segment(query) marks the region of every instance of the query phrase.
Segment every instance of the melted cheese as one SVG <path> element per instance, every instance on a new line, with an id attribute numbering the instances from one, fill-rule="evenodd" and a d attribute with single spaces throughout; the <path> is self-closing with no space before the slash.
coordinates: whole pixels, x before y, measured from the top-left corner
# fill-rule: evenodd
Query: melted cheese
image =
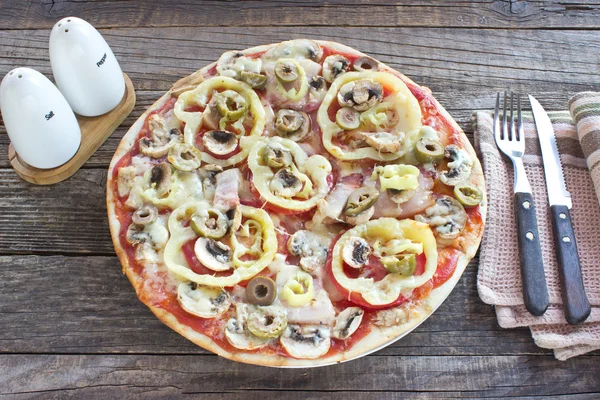
<path id="1" fill-rule="evenodd" d="M 202 182 L 197 172 L 188 172 L 178 171 L 171 177 L 171 188 L 169 194 L 165 197 L 159 197 L 155 188 L 149 187 L 148 183 L 150 179 L 151 170 L 148 170 L 144 181 L 146 189 L 142 193 L 142 198 L 156 206 L 163 207 L 169 207 L 174 209 L 185 203 L 192 201 L 203 200 L 203 187 Z M 138 183 L 143 185 L 143 182 Z"/>
<path id="2" fill-rule="evenodd" d="M 437 247 L 435 238 L 428 225 L 411 220 L 398 220 L 391 218 L 380 218 L 355 227 L 345 232 L 340 238 L 334 247 L 332 257 L 332 272 L 337 282 L 348 291 L 359 293 L 368 302 L 373 305 L 383 305 L 391 303 L 404 293 L 422 285 L 432 278 L 437 268 Z M 384 242 L 396 239 L 406 239 L 416 243 L 422 243 L 424 252 L 426 256 L 426 262 L 424 272 L 418 276 L 406 276 L 391 273 L 385 276 L 382 280 L 375 282 L 373 278 L 360 277 L 356 278 L 350 278 L 344 272 L 342 250 L 349 239 L 357 236 L 371 240 L 378 240 Z"/>
<path id="3" fill-rule="evenodd" d="M 317 202 L 325 197 L 329 191 L 329 187 L 327 183 L 327 178 L 333 168 L 327 159 L 319 155 L 307 156 L 303 149 L 296 143 L 291 140 L 277 137 L 258 139 L 251 148 L 248 157 L 248 164 L 253 175 L 253 183 L 260 194 L 267 202 L 289 210 L 300 211 L 308 210 L 316 206 Z M 277 185 L 270 185 L 276 174 L 271 168 L 263 163 L 262 154 L 265 148 L 269 143 L 282 146 L 289 150 L 293 157 L 294 165 L 298 172 L 305 175 L 308 179 L 304 183 L 304 189 L 297 197 L 302 195 L 303 199 L 288 198 L 279 196 L 274 193 L 273 188 L 277 189 Z"/>
<path id="4" fill-rule="evenodd" d="M 196 136 L 202 124 L 202 112 L 191 112 L 185 111 L 187 106 L 198 105 L 205 108 L 209 101 L 215 90 L 232 90 L 240 94 L 245 100 L 253 121 L 253 125 L 250 131 L 245 137 L 257 137 L 262 134 L 265 124 L 265 111 L 260 99 L 254 90 L 247 84 L 228 77 L 221 76 L 208 79 L 200 84 L 193 90 L 182 93 L 175 104 L 174 109 L 174 113 L 181 121 L 185 122 L 184 137 L 185 142 L 191 146 L 195 146 L 196 140 Z M 200 153 L 203 162 L 225 166 L 230 166 L 238 163 L 244 160 L 248 154 L 248 147 L 243 147 L 239 153 L 225 159 L 218 159 L 205 152 Z"/>
<path id="5" fill-rule="evenodd" d="M 262 227 L 261 246 L 262 253 L 258 259 L 248 265 L 240 265 L 229 276 L 215 276 L 211 274 L 199 274 L 192 271 L 183 255 L 182 246 L 189 241 L 197 237 L 190 226 L 184 226 L 181 222 L 187 220 L 190 216 L 201 209 L 211 207 L 207 202 L 191 202 L 183 205 L 173 211 L 169 218 L 168 224 L 171 236 L 166 246 L 164 256 L 165 262 L 170 271 L 188 280 L 207 286 L 230 287 L 244 280 L 250 279 L 261 271 L 271 263 L 277 251 L 277 239 L 273 223 L 266 211 L 246 206 L 240 205 L 242 216 L 248 220 L 256 221 Z M 237 249 L 233 246 L 234 254 Z"/>
<path id="6" fill-rule="evenodd" d="M 383 161 L 389 161 L 397 159 L 411 150 L 418 135 L 421 124 L 422 115 L 420 106 L 417 100 L 403 82 L 397 77 L 389 73 L 381 72 L 363 71 L 365 72 L 350 72 L 340 75 L 332 84 L 319 109 L 317 119 L 323 133 L 323 145 L 330 154 L 341 160 L 359 160 L 367 158 Z M 333 143 L 333 138 L 345 131 L 336 124 L 336 122 L 329 119 L 328 111 L 333 102 L 337 100 L 339 89 L 345 84 L 360 79 L 370 79 L 378 82 L 394 93 L 384 99 L 385 103 L 394 109 L 398 117 L 397 123 L 390 130 L 406 133 L 403 141 L 401 150 L 394 153 L 383 153 L 371 147 L 367 147 L 355 149 L 343 149 Z"/>

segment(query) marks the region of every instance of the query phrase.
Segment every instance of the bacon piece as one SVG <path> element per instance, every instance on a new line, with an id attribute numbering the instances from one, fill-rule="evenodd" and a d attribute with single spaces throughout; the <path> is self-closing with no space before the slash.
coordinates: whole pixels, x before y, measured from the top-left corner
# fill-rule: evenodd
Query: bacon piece
<path id="1" fill-rule="evenodd" d="M 213 203 L 214 207 L 223 211 L 227 211 L 236 207 L 240 204 L 239 191 L 241 176 L 239 169 L 233 168 L 222 172 L 216 175 L 216 188 Z"/>
<path id="2" fill-rule="evenodd" d="M 339 217 L 343 210 L 348 198 L 353 191 L 361 186 L 364 179 L 363 175 L 358 173 L 354 173 L 341 178 L 326 198 L 321 200 L 317 203 L 318 209 L 313 219 L 314 224 L 315 223 L 333 224 L 331 223 L 341 222 Z"/>

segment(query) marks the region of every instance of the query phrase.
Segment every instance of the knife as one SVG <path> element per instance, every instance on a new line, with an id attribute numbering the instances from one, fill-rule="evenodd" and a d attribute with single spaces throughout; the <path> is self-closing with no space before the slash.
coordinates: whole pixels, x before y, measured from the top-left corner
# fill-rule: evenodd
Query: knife
<path id="1" fill-rule="evenodd" d="M 533 96 L 529 95 L 532 110 L 540 144 L 549 203 L 550 206 L 554 240 L 557 256 L 565 316 L 568 323 L 574 325 L 582 323 L 590 315 L 591 307 L 584 288 L 576 242 L 569 211 L 572 206 L 570 193 L 566 190 L 566 186 L 556 142 L 555 134 L 549 117 L 541 105 Z"/>

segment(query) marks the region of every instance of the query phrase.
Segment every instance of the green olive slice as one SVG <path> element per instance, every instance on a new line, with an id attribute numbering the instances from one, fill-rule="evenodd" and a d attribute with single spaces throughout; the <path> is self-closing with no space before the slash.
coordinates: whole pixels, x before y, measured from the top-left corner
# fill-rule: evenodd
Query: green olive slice
<path id="1" fill-rule="evenodd" d="M 275 74 L 280 81 L 285 82 L 292 82 L 296 80 L 301 75 L 296 64 L 292 62 L 285 60 L 279 60 L 276 64 L 274 70 Z"/>
<path id="2" fill-rule="evenodd" d="M 276 147 L 267 145 L 263 151 L 263 160 L 267 166 L 274 168 L 281 168 L 289 166 L 292 162 L 292 157 L 290 151 L 282 147 Z"/>
<path id="3" fill-rule="evenodd" d="M 175 144 L 170 150 L 168 156 L 168 160 L 176 169 L 187 172 L 190 172 L 200 167 L 201 163 L 201 157 L 198 150 L 194 147 L 190 145 L 186 144 Z"/>
<path id="4" fill-rule="evenodd" d="M 379 196 L 379 191 L 373 187 L 362 187 L 355 190 L 349 195 L 348 199 L 344 208 L 344 215 L 352 217 L 358 215 L 367 210 L 374 205 L 377 200 Z"/>
<path id="5" fill-rule="evenodd" d="M 264 75 L 252 72 L 242 71 L 240 77 L 241 80 L 250 86 L 254 89 L 260 89 L 264 88 L 267 82 L 267 77 Z"/>
<path id="6" fill-rule="evenodd" d="M 416 143 L 415 150 L 415 156 L 419 162 L 426 163 L 431 163 L 441 161 L 444 157 L 444 149 L 442 145 L 438 142 L 427 138 L 422 138 Z"/>
<path id="7" fill-rule="evenodd" d="M 406 255 L 383 257 L 381 260 L 382 263 L 387 270 L 391 273 L 399 274 L 405 276 L 413 276 L 416 266 L 416 258 L 415 254 L 404 254 Z"/>
<path id="8" fill-rule="evenodd" d="M 349 107 L 343 107 L 337 111 L 336 116 L 336 122 L 338 126 L 345 130 L 350 130 L 358 128 L 360 124 L 360 114 L 355 110 Z"/>
<path id="9" fill-rule="evenodd" d="M 219 210 L 215 208 L 210 208 L 210 209 L 197 212 L 190 217 L 190 226 L 197 235 L 214 239 L 219 239 L 225 236 L 229 227 L 228 218 Z"/>
<path id="10" fill-rule="evenodd" d="M 246 100 L 243 96 L 236 92 L 232 90 L 225 90 L 225 91 L 215 95 L 217 98 L 217 108 L 220 114 L 224 116 L 227 120 L 234 121 L 240 119 L 244 115 L 247 110 L 247 105 Z"/>
<path id="11" fill-rule="evenodd" d="M 263 276 L 256 276 L 250 280 L 245 290 L 246 296 L 249 303 L 264 306 L 270 305 L 275 300 L 277 293 L 277 288 L 275 282 L 271 278 Z"/>
<path id="12" fill-rule="evenodd" d="M 464 206 L 468 207 L 472 207 L 480 204 L 483 198 L 483 194 L 481 190 L 477 187 L 471 184 L 466 183 L 463 183 L 455 185 L 454 190 L 454 197 Z"/>

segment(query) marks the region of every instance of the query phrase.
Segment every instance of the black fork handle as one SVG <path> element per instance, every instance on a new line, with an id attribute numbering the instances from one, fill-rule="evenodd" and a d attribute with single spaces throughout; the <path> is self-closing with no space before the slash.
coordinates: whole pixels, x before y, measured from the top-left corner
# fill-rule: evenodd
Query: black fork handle
<path id="1" fill-rule="evenodd" d="M 517 232 L 523 292 L 524 302 L 527 309 L 533 316 L 540 316 L 544 314 L 548 307 L 549 303 L 549 299 L 540 244 L 536 213 L 532 193 L 516 192 L 514 198 L 514 203 L 517 225 Z"/>

